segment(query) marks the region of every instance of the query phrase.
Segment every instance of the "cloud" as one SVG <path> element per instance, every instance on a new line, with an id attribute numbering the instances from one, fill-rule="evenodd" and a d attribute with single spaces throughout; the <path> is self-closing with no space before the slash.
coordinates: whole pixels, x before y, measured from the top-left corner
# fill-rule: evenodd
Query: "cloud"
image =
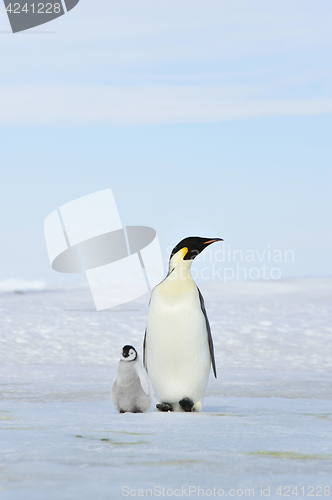
<path id="1" fill-rule="evenodd" d="M 44 36 L 30 36 L 23 32 L 14 36 L 2 36 L 1 67 L 2 82 L 17 83 L 99 84 L 117 84 L 128 74 L 138 70 L 155 75 L 180 74 L 193 69 L 205 74 L 213 64 L 220 71 L 241 71 L 245 79 L 247 72 L 266 70 L 267 66 L 275 67 L 281 58 L 282 62 L 278 69 L 283 75 L 299 70 L 299 64 L 307 68 L 327 68 L 332 44 L 330 21 L 330 2 L 323 0 L 319 2 L 319 8 L 311 1 L 292 2 L 281 0 L 277 2 L 239 0 L 173 1 L 164 3 L 147 0 L 138 3 L 133 0 L 122 2 L 111 2 L 107 0 L 94 0 L 93 4 L 83 1 L 67 15 L 61 17 L 49 24 L 47 29 L 55 32 Z M 8 30 L 9 25 L 5 10 L 0 11 L 0 29 Z"/>
<path id="2" fill-rule="evenodd" d="M 266 96 L 255 87 L 243 86 L 178 86 L 174 85 L 152 86 L 48 86 L 4 87 L 0 88 L 0 124 L 44 124 L 75 125 L 92 123 L 101 124 L 129 125 L 186 122 L 213 122 L 253 117 L 319 115 L 332 113 L 332 97 L 320 98 L 312 97 L 304 98 L 281 98 Z"/>

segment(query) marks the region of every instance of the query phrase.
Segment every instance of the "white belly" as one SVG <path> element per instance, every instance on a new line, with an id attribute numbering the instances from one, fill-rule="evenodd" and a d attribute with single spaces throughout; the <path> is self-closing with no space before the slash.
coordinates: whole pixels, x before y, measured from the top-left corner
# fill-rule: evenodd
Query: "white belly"
<path id="1" fill-rule="evenodd" d="M 202 312 L 197 287 L 191 287 L 175 296 L 166 292 L 160 284 L 152 293 L 147 326 L 146 353 L 148 373 L 156 395 L 159 402 L 176 403 L 186 397 L 192 399 L 194 403 L 202 401 L 207 383 L 210 369 L 210 359 L 205 318 Z"/>

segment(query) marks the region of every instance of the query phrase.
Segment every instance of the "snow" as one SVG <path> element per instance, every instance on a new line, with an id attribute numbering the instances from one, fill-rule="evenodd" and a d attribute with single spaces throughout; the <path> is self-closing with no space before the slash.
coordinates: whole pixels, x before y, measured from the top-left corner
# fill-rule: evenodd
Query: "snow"
<path id="1" fill-rule="evenodd" d="M 40 280 L 29 281 L 17 279 L 9 279 L 0 281 L 0 293 L 3 292 L 18 291 L 42 290 L 46 287 L 46 283 L 44 281 Z"/>
<path id="2" fill-rule="evenodd" d="M 215 346 L 218 379 L 210 378 L 202 412 L 197 414 L 177 413 L 117 414 L 110 399 L 110 390 L 122 346 L 129 343 L 141 350 L 148 308 L 148 296 L 109 310 L 96 312 L 89 289 L 32 290 L 21 293 L 5 292 L 0 295 L 1 334 L 0 339 L 0 413 L 1 445 L 0 456 L 1 498 L 5 500 L 114 499 L 136 496 L 149 497 L 149 488 L 157 496 L 199 497 L 219 495 L 240 497 L 249 495 L 249 489 L 253 489 L 255 497 L 283 498 L 276 491 L 287 493 L 290 485 L 290 497 L 306 497 L 311 492 L 314 496 L 332 485 L 332 331 L 331 313 L 332 278 L 310 278 L 278 281 L 214 283 L 200 285 L 211 324 Z"/>

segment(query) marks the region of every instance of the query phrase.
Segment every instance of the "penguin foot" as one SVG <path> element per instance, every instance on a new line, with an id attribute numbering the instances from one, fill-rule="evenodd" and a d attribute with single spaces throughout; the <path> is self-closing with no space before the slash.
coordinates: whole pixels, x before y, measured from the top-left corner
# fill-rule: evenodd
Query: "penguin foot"
<path id="1" fill-rule="evenodd" d="M 158 403 L 157 402 L 156 407 L 159 411 L 166 412 L 172 412 L 173 410 L 173 408 L 171 404 L 165 403 Z"/>
<path id="2" fill-rule="evenodd" d="M 197 411 L 194 405 L 194 403 L 191 399 L 186 397 L 187 398 L 183 398 L 179 403 L 182 409 L 186 412 L 193 412 Z"/>
<path id="3" fill-rule="evenodd" d="M 120 408 L 119 413 L 125 413 L 125 411 L 121 409 Z"/>

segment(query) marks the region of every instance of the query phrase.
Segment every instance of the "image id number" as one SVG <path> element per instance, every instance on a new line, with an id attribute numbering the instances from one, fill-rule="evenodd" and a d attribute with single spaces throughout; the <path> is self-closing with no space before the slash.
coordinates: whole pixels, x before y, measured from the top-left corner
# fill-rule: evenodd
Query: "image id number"
<path id="1" fill-rule="evenodd" d="M 315 486 L 299 487 L 291 488 L 290 486 L 286 486 L 282 487 L 280 486 L 276 492 L 277 495 L 280 495 L 280 497 L 296 496 L 300 495 L 301 496 L 306 496 L 311 497 L 309 496 L 317 497 L 330 496 L 330 486 L 319 486 L 313 487 Z"/>
<path id="2" fill-rule="evenodd" d="M 61 12 L 61 4 L 57 3 L 51 4 L 53 3 L 33 3 L 31 4 L 25 3 L 21 9 L 20 3 L 10 3 L 6 9 L 7 12 L 12 13 L 18 14 L 23 13 L 28 13 L 28 12 L 41 14 L 46 13 L 50 14 L 55 12 L 56 14 Z"/>

